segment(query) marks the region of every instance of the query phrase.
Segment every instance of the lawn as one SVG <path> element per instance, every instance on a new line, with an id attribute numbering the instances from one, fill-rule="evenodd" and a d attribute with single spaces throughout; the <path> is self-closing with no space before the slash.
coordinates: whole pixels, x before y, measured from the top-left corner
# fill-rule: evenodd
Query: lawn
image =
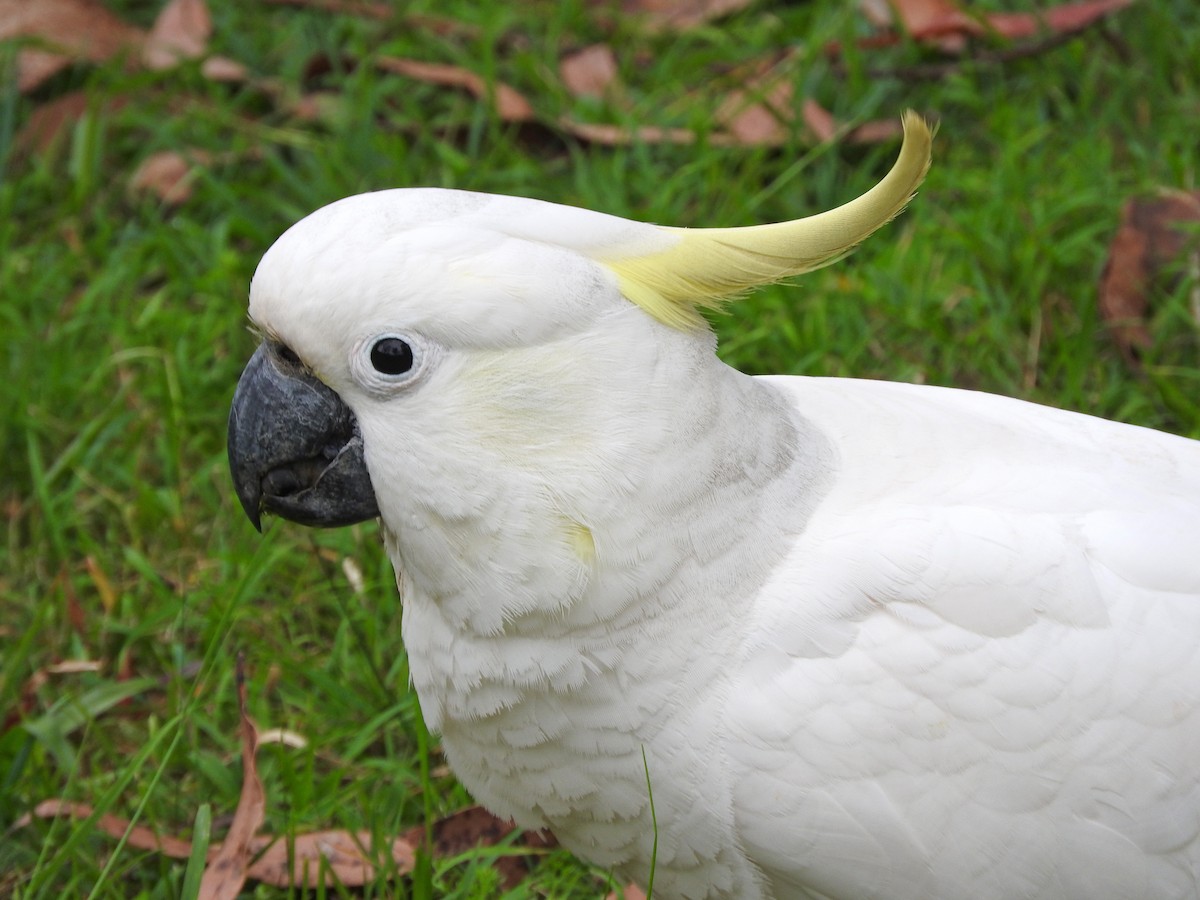
<path id="1" fill-rule="evenodd" d="M 1152 343 L 1135 366 L 1117 348 L 1097 308 L 1100 278 L 1125 200 L 1165 189 L 1195 189 L 1200 159 L 1200 22 L 1192 0 L 1141 2 L 1066 40 L 976 38 L 958 55 L 904 40 L 888 47 L 857 46 L 873 30 L 857 5 L 835 0 L 753 3 L 722 18 L 678 31 L 649 29 L 614 6 L 577 2 L 504 4 L 417 0 L 388 18 L 251 2 L 210 2 L 214 27 L 207 51 L 245 65 L 241 78 L 220 82 L 196 60 L 154 72 L 112 61 L 70 66 L 30 93 L 0 74 L 0 323 L 5 337 L 0 408 L 0 496 L 6 526 L 0 580 L 0 897 L 175 897 L 184 892 L 189 863 L 110 838 L 96 818 L 107 813 L 186 839 L 206 806 L 219 841 L 240 798 L 236 658 L 243 656 L 249 714 L 292 739 L 264 744 L 257 758 L 267 797 L 265 832 L 292 836 L 325 828 L 365 830 L 382 842 L 470 804 L 421 730 L 399 634 L 400 606 L 374 524 L 320 533 L 271 520 L 261 538 L 245 519 L 232 492 L 225 456 L 225 416 L 240 370 L 256 344 L 245 323 L 246 288 L 260 254 L 298 217 L 345 194 L 386 187 L 428 185 L 527 195 L 670 225 L 736 225 L 799 217 L 856 197 L 887 169 L 899 142 L 818 141 L 795 119 L 773 141 L 725 141 L 715 111 L 770 62 L 795 99 L 812 98 L 848 127 L 916 110 L 940 123 L 930 178 L 908 211 L 842 263 L 741 300 L 713 319 L 724 359 L 745 371 L 862 377 L 946 384 L 1000 393 L 1200 437 L 1200 330 L 1191 305 L 1198 275 L 1156 281 L 1146 322 Z M 492 897 L 501 889 L 487 858 L 440 858 L 413 880 L 388 869 L 365 888 L 328 890 L 330 895 Z M 456 66 L 517 90 L 533 108 L 523 122 L 468 91 L 380 67 L 381 56 Z M 509 896 L 604 897 L 607 877 L 557 851 L 541 862 Z M 597 43 L 613 48 L 617 79 L 603 97 L 577 95 L 559 75 L 562 56 Z M 172 151 L 191 159 L 190 197 L 167 199 L 130 181 L 150 156 Z M 44 149 L 31 149 L 25 127 L 39 108 L 79 90 L 88 106 Z M 94 816 L 15 822 L 49 798 L 88 804 Z M 162 5 L 158 0 L 108 0 L 125 21 L 149 29 Z M 625 143 L 590 140 L 564 121 L 624 128 Z M 992 0 L 971 9 L 1038 10 L 1044 0 Z M 664 140 L 644 127 L 688 129 L 695 141 Z M 286 889 L 250 884 L 246 896 L 295 896 Z M 0 44 L 0 71 L 15 72 L 15 49 Z"/>

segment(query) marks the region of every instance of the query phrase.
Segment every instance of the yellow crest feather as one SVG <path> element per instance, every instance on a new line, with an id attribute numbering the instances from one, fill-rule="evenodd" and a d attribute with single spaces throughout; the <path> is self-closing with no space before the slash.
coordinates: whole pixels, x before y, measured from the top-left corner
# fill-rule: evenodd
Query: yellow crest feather
<path id="1" fill-rule="evenodd" d="M 889 173 L 868 192 L 836 209 L 793 221 L 747 227 L 690 229 L 659 226 L 661 230 L 679 238 L 670 248 L 646 254 L 599 260 L 616 274 L 622 294 L 661 321 L 676 328 L 695 328 L 704 322 L 700 310 L 719 307 L 723 301 L 756 286 L 774 282 L 818 268 L 846 254 L 869 235 L 896 216 L 912 198 L 930 166 L 932 130 L 919 115 L 910 110 L 903 115 L 903 143 L 898 159 Z"/>

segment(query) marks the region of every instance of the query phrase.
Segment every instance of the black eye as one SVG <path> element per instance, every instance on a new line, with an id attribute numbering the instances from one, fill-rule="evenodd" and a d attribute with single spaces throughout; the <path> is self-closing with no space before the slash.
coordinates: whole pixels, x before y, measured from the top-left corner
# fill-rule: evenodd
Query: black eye
<path id="1" fill-rule="evenodd" d="M 400 375 L 407 372 L 412 368 L 414 361 L 413 351 L 409 344 L 399 338 L 387 337 L 378 341 L 370 350 L 370 359 L 373 367 L 383 375 Z"/>

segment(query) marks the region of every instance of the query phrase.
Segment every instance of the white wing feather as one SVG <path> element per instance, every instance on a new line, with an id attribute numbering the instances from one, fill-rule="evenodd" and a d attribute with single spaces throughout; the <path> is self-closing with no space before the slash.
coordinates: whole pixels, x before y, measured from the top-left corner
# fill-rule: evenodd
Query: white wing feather
<path id="1" fill-rule="evenodd" d="M 770 378 L 835 445 L 840 455 L 836 484 L 757 603 L 730 712 L 731 754 L 741 767 L 733 801 L 744 846 L 780 898 L 801 893 L 845 898 L 1196 896 L 1200 881 L 1200 793 L 1195 764 L 1200 748 L 1200 494 L 1200 443 L 981 393 L 871 382 Z"/>

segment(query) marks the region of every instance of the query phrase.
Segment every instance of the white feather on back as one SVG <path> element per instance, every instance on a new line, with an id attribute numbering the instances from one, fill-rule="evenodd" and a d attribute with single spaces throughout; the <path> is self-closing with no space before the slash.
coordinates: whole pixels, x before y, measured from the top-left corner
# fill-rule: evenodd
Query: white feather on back
<path id="1" fill-rule="evenodd" d="M 1200 866 L 1200 443 L 985 394 L 868 382 L 769 378 L 836 446 L 840 476 L 790 555 L 758 596 L 729 719 L 730 751 L 743 773 L 734 794 L 739 833 L 781 897 L 806 887 L 834 897 L 1077 897 L 1192 896 Z"/>

